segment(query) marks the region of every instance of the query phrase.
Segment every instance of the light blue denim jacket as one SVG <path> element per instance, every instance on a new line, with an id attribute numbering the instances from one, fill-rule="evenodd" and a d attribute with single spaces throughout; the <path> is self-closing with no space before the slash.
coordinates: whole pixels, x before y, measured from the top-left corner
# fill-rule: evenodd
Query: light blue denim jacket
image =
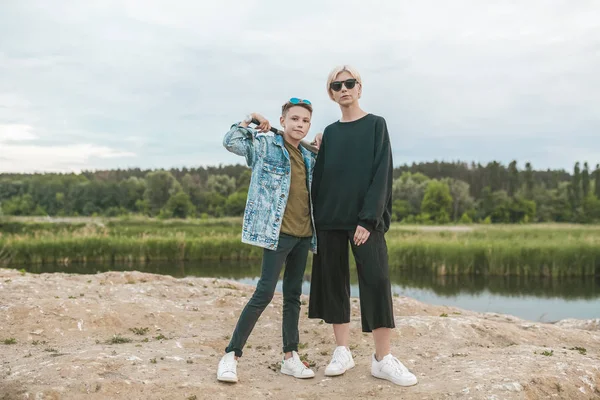
<path id="1" fill-rule="evenodd" d="M 271 133 L 260 133 L 254 129 L 242 127 L 238 124 L 233 125 L 222 141 L 224 146 L 230 152 L 245 157 L 246 163 L 252 170 L 251 178 L 244 215 L 242 231 L 242 242 L 273 250 L 277 248 L 283 216 L 287 205 L 291 179 L 291 169 L 290 158 L 282 136 Z M 309 206 L 313 231 L 311 243 L 311 251 L 316 254 L 317 250 L 316 230 L 314 222 L 311 189 L 313 170 L 317 155 L 300 146 L 307 172 L 307 185 L 309 192 Z"/>

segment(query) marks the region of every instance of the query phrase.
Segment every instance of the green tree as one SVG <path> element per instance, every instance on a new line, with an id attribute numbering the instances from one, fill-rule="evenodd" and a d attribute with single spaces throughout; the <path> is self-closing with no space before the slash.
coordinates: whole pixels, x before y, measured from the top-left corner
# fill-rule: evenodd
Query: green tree
<path id="1" fill-rule="evenodd" d="M 582 188 L 583 198 L 585 198 L 588 196 L 590 188 L 590 180 L 589 167 L 587 162 L 584 163 L 584 168 L 582 174 Z"/>
<path id="2" fill-rule="evenodd" d="M 137 211 L 137 202 L 143 199 L 144 194 L 146 190 L 146 180 L 132 176 L 119 182 L 118 185 L 118 189 L 120 193 L 119 198 L 119 205 L 120 207 L 130 211 Z"/>
<path id="3" fill-rule="evenodd" d="M 236 181 L 234 177 L 230 177 L 226 175 L 211 175 L 208 179 L 206 186 L 208 191 L 215 192 L 222 196 L 227 197 L 235 191 L 236 187 Z"/>
<path id="4" fill-rule="evenodd" d="M 426 189 L 421 207 L 422 213 L 426 213 L 429 214 L 432 220 L 438 223 L 444 223 L 449 221 L 449 217 L 452 209 L 452 197 L 447 183 L 436 180 L 430 180 Z"/>
<path id="5" fill-rule="evenodd" d="M 429 178 L 421 173 L 417 173 L 413 174 L 409 172 L 405 172 L 393 182 L 392 197 L 394 201 L 399 200 L 405 201 L 409 206 L 409 214 L 416 215 L 421 212 L 421 206 Z"/>
<path id="6" fill-rule="evenodd" d="M 519 172 L 517 168 L 517 161 L 513 160 L 509 165 L 508 170 L 508 180 L 509 178 L 508 187 L 508 193 L 511 198 L 514 194 L 518 191 L 520 186 L 519 179 Z"/>
<path id="7" fill-rule="evenodd" d="M 171 196 L 164 207 L 161 211 L 160 216 L 168 218 L 180 218 L 184 219 L 188 217 L 193 216 L 195 212 L 195 207 L 191 201 L 189 195 L 183 191 L 179 191 Z"/>
<path id="8" fill-rule="evenodd" d="M 520 196 L 516 196 L 510 204 L 510 222 L 514 223 L 529 222 L 534 222 L 536 215 L 536 204 L 534 201 L 526 199 Z"/>
<path id="9" fill-rule="evenodd" d="M 596 165 L 595 176 L 595 193 L 596 197 L 600 199 L 600 164 L 598 164 Z"/>
<path id="10" fill-rule="evenodd" d="M 448 185 L 452 199 L 452 220 L 454 221 L 458 220 L 459 216 L 463 214 L 469 209 L 473 208 L 474 203 L 474 199 L 470 195 L 470 189 L 469 184 L 463 181 L 458 180 L 450 178 L 446 178 L 442 180 Z"/>
<path id="11" fill-rule="evenodd" d="M 392 216 L 394 221 L 402 221 L 410 215 L 412 214 L 410 212 L 411 208 L 409 202 L 405 200 L 394 200 L 392 206 Z"/>
<path id="12" fill-rule="evenodd" d="M 590 193 L 586 197 L 583 202 L 583 208 L 585 216 L 585 219 L 580 222 L 587 223 L 594 223 L 600 221 L 600 201 L 594 194 Z"/>
<path id="13" fill-rule="evenodd" d="M 551 202 L 552 216 L 552 221 L 561 222 L 568 222 L 572 220 L 573 214 L 571 192 L 571 183 L 563 182 L 559 184 L 557 189 L 551 191 L 552 203 Z"/>
<path id="14" fill-rule="evenodd" d="M 463 213 L 459 221 L 460 224 L 472 224 L 472 219 L 466 212 L 464 213 Z"/>
<path id="15" fill-rule="evenodd" d="M 525 166 L 524 178 L 525 182 L 526 190 L 527 190 L 526 194 L 528 198 L 530 197 L 533 190 L 534 184 L 534 178 L 532 166 L 530 162 L 527 162 Z"/>
<path id="16" fill-rule="evenodd" d="M 577 161 L 574 167 L 574 171 L 571 183 L 571 187 L 572 193 L 571 191 L 572 205 L 573 209 L 578 208 L 581 204 L 582 195 L 581 194 L 581 178 L 580 163 Z"/>
<path id="17" fill-rule="evenodd" d="M 227 199 L 224 206 L 224 210 L 226 215 L 233 216 L 239 216 L 243 215 L 245 209 L 247 197 L 247 191 L 239 191 L 230 195 Z"/>
<path id="18" fill-rule="evenodd" d="M 44 209 L 40 205 L 36 205 L 33 198 L 30 194 L 26 194 L 21 196 L 16 196 L 2 202 L 2 213 L 6 215 L 19 216 L 40 216 L 47 215 Z"/>
<path id="19" fill-rule="evenodd" d="M 150 214 L 155 215 L 165 206 L 167 202 L 173 195 L 182 190 L 180 185 L 169 171 L 155 171 L 147 174 L 145 179 L 146 181 L 146 188 L 144 194 L 144 198 L 148 203 Z"/>

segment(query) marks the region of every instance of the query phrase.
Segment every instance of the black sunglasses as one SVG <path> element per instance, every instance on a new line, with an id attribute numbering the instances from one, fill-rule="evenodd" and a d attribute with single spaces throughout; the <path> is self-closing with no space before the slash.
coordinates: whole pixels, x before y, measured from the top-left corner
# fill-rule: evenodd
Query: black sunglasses
<path id="1" fill-rule="evenodd" d="M 352 89 L 356 86 L 357 80 L 352 78 L 353 79 L 348 79 L 344 81 L 335 81 L 331 82 L 330 87 L 332 90 L 337 92 L 341 90 L 343 85 L 348 89 Z"/>

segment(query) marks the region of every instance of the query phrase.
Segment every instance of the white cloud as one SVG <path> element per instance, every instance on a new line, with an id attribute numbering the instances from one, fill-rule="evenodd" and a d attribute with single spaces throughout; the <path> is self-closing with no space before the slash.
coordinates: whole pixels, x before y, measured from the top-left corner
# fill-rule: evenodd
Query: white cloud
<path id="1" fill-rule="evenodd" d="M 104 146 L 100 146 L 91 144 L 77 144 L 62 146 L 50 146 L 20 145 L 8 144 L 0 142 L 0 171 L 7 172 L 32 173 L 35 172 L 79 172 L 83 170 L 95 169 L 95 162 L 99 159 L 117 159 L 122 158 L 135 157 L 135 154 L 131 152 L 121 151 Z"/>
<path id="2" fill-rule="evenodd" d="M 31 126 L 22 124 L 0 124 L 0 150 L 3 142 L 29 141 L 38 138 L 33 132 L 33 128 Z"/>

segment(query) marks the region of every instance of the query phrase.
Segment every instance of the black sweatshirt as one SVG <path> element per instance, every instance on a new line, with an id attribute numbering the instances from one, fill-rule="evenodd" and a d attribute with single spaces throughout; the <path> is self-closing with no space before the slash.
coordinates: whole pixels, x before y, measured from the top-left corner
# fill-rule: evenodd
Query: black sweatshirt
<path id="1" fill-rule="evenodd" d="M 326 127 L 323 133 L 323 138 L 314 169 L 311 189 L 314 206 L 314 216 L 317 229 L 326 230 L 355 230 L 358 224 L 371 231 L 375 230 L 385 232 L 389 229 L 392 207 L 393 162 L 390 142 L 385 119 L 372 113 L 350 122 L 336 122 Z"/>

